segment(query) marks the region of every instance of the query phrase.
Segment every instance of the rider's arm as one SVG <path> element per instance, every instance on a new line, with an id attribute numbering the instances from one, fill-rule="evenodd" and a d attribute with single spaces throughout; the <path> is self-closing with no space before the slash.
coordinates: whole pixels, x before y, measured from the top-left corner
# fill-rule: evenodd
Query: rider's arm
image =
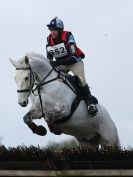
<path id="1" fill-rule="evenodd" d="M 69 47 L 69 52 L 71 56 L 75 56 L 76 57 L 76 61 L 80 61 L 85 58 L 85 56 L 83 52 L 82 53 L 78 58 L 76 54 L 77 50 L 81 50 L 78 48 L 77 48 L 75 40 L 71 32 L 69 32 L 67 38 L 68 43 Z"/>
<path id="2" fill-rule="evenodd" d="M 53 60 L 53 57 L 52 53 L 48 52 L 47 48 L 50 46 L 48 41 L 48 37 L 47 39 L 46 50 L 46 55 L 48 59 Z"/>
<path id="3" fill-rule="evenodd" d="M 69 48 L 69 55 L 74 56 L 76 55 L 76 50 L 77 48 L 75 40 L 71 32 L 69 32 L 67 36 L 67 41 Z"/>

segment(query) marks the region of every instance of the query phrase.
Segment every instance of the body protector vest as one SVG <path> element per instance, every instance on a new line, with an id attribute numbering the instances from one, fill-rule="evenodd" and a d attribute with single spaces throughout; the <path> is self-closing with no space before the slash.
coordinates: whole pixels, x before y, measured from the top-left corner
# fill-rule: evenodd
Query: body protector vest
<path id="1" fill-rule="evenodd" d="M 47 42 L 48 40 L 47 48 L 47 52 L 50 53 L 57 59 L 65 58 L 65 57 L 73 55 L 76 57 L 81 57 L 83 60 L 84 56 L 84 53 L 77 47 L 75 42 L 71 43 L 70 41 L 69 43 L 69 36 L 72 35 L 71 32 L 66 31 L 62 31 L 61 33 L 60 40 L 58 43 L 55 43 L 50 33 L 49 37 L 48 35 Z"/>

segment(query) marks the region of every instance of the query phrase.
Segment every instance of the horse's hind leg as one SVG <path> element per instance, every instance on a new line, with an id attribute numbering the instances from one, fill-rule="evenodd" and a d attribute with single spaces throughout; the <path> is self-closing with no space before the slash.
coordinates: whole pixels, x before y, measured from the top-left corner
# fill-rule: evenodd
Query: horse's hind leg
<path id="1" fill-rule="evenodd" d="M 99 146 L 99 135 L 97 135 L 92 138 L 91 139 L 86 137 L 79 137 L 81 138 L 77 137 L 79 138 L 76 137 L 76 138 L 78 141 L 78 145 L 82 146 L 86 146 L 90 147 L 88 146 L 98 148 Z"/>
<path id="2" fill-rule="evenodd" d="M 47 131 L 46 128 L 40 125 L 38 126 L 31 120 L 36 119 L 40 119 L 41 118 L 41 114 L 40 111 L 39 111 L 35 109 L 31 109 L 23 118 L 24 121 L 32 131 L 32 132 L 37 134 L 41 136 L 42 136 L 46 135 Z"/>
<path id="3" fill-rule="evenodd" d="M 118 138 L 117 130 L 112 131 L 114 132 L 108 131 L 104 131 L 106 132 L 102 133 L 99 141 L 101 143 L 99 144 L 105 146 L 120 147 L 119 136 Z"/>

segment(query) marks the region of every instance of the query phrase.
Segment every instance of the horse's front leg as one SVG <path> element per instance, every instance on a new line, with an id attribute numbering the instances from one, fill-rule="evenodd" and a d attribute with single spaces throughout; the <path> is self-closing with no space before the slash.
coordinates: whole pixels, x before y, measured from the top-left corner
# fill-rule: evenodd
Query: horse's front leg
<path id="1" fill-rule="evenodd" d="M 41 112 L 35 109 L 31 109 L 23 118 L 24 121 L 32 131 L 34 133 L 38 135 L 43 136 L 47 134 L 47 132 L 46 128 L 41 125 L 39 125 L 39 126 L 34 123 L 33 120 L 34 119 L 40 119 L 42 115 L 41 116 Z"/>

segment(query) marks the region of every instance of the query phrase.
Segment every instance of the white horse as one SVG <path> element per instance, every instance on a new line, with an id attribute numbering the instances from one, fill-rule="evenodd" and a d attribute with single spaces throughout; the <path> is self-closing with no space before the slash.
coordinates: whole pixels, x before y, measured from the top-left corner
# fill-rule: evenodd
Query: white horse
<path id="1" fill-rule="evenodd" d="M 65 134 L 74 136 L 80 144 L 85 145 L 102 145 L 119 146 L 119 139 L 116 127 L 110 116 L 105 108 L 101 105 L 97 104 L 98 113 L 93 117 L 89 116 L 86 105 L 84 100 L 81 100 L 76 110 L 74 111 L 69 120 L 63 123 L 58 123 L 55 121 L 60 120 L 64 117 L 69 116 L 71 110 L 71 106 L 76 96 L 74 92 L 60 79 L 56 77 L 58 77 L 58 73 L 52 69 L 49 60 L 43 57 L 42 55 L 34 53 L 29 53 L 24 57 L 18 60 L 19 61 L 14 61 L 10 59 L 12 64 L 16 67 L 16 74 L 15 79 L 17 84 L 18 90 L 17 89 L 18 95 L 18 103 L 23 107 L 27 107 L 29 96 L 31 100 L 32 105 L 28 113 L 24 117 L 24 122 L 32 129 L 34 133 L 41 135 L 46 135 L 46 129 L 42 126 L 38 126 L 32 121 L 35 119 L 41 119 L 43 116 L 48 125 L 54 125 L 54 129 L 60 131 Z"/>

